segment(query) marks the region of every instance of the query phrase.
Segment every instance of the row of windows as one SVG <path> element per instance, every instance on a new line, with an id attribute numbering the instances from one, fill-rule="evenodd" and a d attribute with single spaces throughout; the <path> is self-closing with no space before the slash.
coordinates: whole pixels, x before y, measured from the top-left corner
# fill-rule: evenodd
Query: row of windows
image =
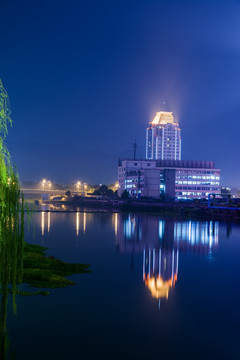
<path id="1" fill-rule="evenodd" d="M 177 172 L 177 176 L 178 175 L 186 174 L 191 175 L 191 171 L 192 172 L 195 174 L 210 174 L 215 175 L 220 173 L 216 172 L 216 170 L 208 171 L 194 170 L 194 171 L 190 169 L 191 170 L 177 170 L 176 174 Z"/>
<path id="2" fill-rule="evenodd" d="M 168 153 L 175 153 L 175 149 L 173 148 L 174 149 L 168 148 L 169 149 L 165 150 L 162 152 L 161 149 L 158 149 L 157 153 L 163 153 L 163 154 Z M 179 150 L 177 148 L 176 154 L 179 154 Z"/>
<path id="3" fill-rule="evenodd" d="M 175 156 L 175 152 L 168 152 L 166 153 L 167 152 L 163 153 L 163 156 L 167 156 L 166 155 L 168 156 L 171 155 Z M 159 158 L 162 154 L 161 153 L 157 153 L 157 154 Z M 179 153 L 176 153 L 176 156 L 179 156 Z"/>
<path id="4" fill-rule="evenodd" d="M 199 181 L 175 181 L 176 184 L 188 184 L 192 185 L 190 184 L 205 185 L 219 185 L 219 182 L 213 181 L 209 182 Z"/>
<path id="5" fill-rule="evenodd" d="M 134 163 L 134 166 L 138 166 L 139 164 L 138 163 Z M 150 166 L 152 165 L 149 163 L 147 163 L 148 168 Z"/>
<path id="6" fill-rule="evenodd" d="M 138 182 L 138 178 L 133 178 L 135 179 L 129 179 L 125 180 L 125 183 L 131 183 Z M 144 181 L 144 178 L 141 178 L 139 179 L 141 183 L 142 182 Z"/>
<path id="7" fill-rule="evenodd" d="M 179 146 L 180 145 L 178 141 L 167 141 L 166 139 L 166 141 L 159 139 L 157 143 L 159 144 L 157 145 L 162 145 L 166 146 L 167 143 L 167 146 L 175 146 L 175 144 L 178 148 Z"/>
<path id="8" fill-rule="evenodd" d="M 209 176 L 205 176 L 201 175 L 203 176 L 197 175 L 199 176 L 195 175 L 182 175 L 180 176 L 176 176 L 176 179 L 182 179 L 180 180 L 186 179 L 190 179 L 188 180 L 195 179 L 209 179 L 213 180 L 215 179 L 219 180 L 221 178 L 218 176 L 213 175 Z"/>
<path id="9" fill-rule="evenodd" d="M 196 196 L 201 196 L 203 197 L 208 196 L 209 193 L 208 192 L 204 193 L 206 192 L 180 192 L 176 193 L 176 195 L 180 200 L 181 196 L 181 195 L 186 196 L 186 195 L 189 196 L 189 195 Z"/>
<path id="10" fill-rule="evenodd" d="M 176 190 L 206 190 L 211 191 L 209 190 L 215 191 L 219 191 L 219 188 L 217 187 L 191 187 L 187 189 L 183 187 L 176 187 Z"/>

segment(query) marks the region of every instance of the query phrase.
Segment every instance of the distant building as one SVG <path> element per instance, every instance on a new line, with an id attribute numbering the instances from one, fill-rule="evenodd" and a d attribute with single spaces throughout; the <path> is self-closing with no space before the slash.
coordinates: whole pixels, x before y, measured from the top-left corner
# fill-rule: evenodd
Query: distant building
<path id="1" fill-rule="evenodd" d="M 214 194 L 220 192 L 220 169 L 216 169 L 213 161 L 201 161 L 179 160 L 123 160 L 119 160 L 118 173 L 119 188 L 118 191 L 119 197 L 126 189 L 132 197 L 136 197 L 141 196 L 153 198 L 182 199 L 194 199 L 207 198 L 209 193 Z"/>
<path id="2" fill-rule="evenodd" d="M 159 111 L 161 112 L 157 112 L 154 118 L 147 129 L 146 142 L 146 159 L 151 160 L 181 160 L 181 131 L 178 124 L 174 118 L 173 113 L 171 112 Z"/>
<path id="3" fill-rule="evenodd" d="M 221 187 L 221 192 L 220 190 L 221 194 L 231 194 L 231 188 L 227 187 Z"/>

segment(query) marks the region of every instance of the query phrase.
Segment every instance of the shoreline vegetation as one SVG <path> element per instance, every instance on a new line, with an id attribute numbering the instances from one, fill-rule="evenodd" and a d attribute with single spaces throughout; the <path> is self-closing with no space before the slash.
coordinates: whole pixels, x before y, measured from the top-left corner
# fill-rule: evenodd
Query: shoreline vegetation
<path id="1" fill-rule="evenodd" d="M 49 289 L 62 288 L 77 284 L 72 280 L 68 279 L 67 277 L 72 275 L 86 273 L 90 273 L 89 264 L 67 263 L 52 256 L 45 255 L 45 251 L 49 248 L 31 244 L 24 242 L 23 259 L 23 274 L 21 282 L 17 285 L 16 294 L 21 296 L 42 295 L 49 295 L 50 291 L 45 289 Z M 21 290 L 21 285 L 27 285 L 28 287 L 41 289 L 42 290 L 29 291 Z M 12 289 L 8 287 L 8 292 L 12 294 Z"/>
<path id="2" fill-rule="evenodd" d="M 12 125 L 11 114 L 8 95 L 0 78 L 0 291 L 1 295 L 0 300 L 0 356 L 2 360 L 8 357 L 9 344 L 7 326 L 7 313 L 9 294 L 11 294 L 13 313 L 17 313 L 16 295 L 48 295 L 49 291 L 44 289 L 64 287 L 75 284 L 74 282 L 66 277 L 71 275 L 90 272 L 87 264 L 70 264 L 46 255 L 45 252 L 47 249 L 40 246 L 27 244 L 24 240 L 24 219 L 29 217 L 31 210 L 24 198 L 24 196 L 20 189 L 20 184 L 18 174 L 15 166 L 13 163 L 5 142 L 8 132 L 8 126 Z M 30 292 L 21 290 L 27 285 L 41 290 Z"/>
<path id="3" fill-rule="evenodd" d="M 20 184 L 18 174 L 15 165 L 13 165 L 11 157 L 5 142 L 8 132 L 8 126 L 12 125 L 9 97 L 0 78 L 0 279 L 2 298 L 2 302 L 7 303 L 7 295 L 10 290 L 13 295 L 13 305 L 16 310 L 15 295 L 20 294 L 19 288 L 21 283 L 26 283 L 30 286 L 38 288 L 50 288 L 65 287 L 75 283 L 65 277 L 68 276 L 85 272 L 90 272 L 87 264 L 72 264 L 63 262 L 45 254 L 46 249 L 40 246 L 27 244 L 24 240 L 24 219 L 26 211 L 28 217 L 32 210 L 24 199 L 24 195 L 20 190 Z"/>
<path id="4" fill-rule="evenodd" d="M 47 256 L 45 253 L 48 248 L 37 245 L 29 244 L 25 242 L 24 244 L 23 265 L 23 274 L 22 283 L 34 288 L 47 288 L 49 289 L 66 287 L 75 284 L 75 282 L 66 278 L 68 276 L 76 274 L 86 273 L 90 272 L 88 264 L 67 263 L 61 260 L 56 259 L 52 256 Z M 45 291 L 25 292 L 19 291 L 18 294 L 21 295 L 45 295 L 49 294 L 49 291 Z"/>

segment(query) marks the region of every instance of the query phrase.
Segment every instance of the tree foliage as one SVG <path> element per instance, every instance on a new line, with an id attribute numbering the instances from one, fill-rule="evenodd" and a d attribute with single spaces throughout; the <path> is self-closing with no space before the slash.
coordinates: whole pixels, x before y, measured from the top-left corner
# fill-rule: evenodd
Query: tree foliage
<path id="1" fill-rule="evenodd" d="M 9 287 L 11 288 L 14 312 L 16 309 L 15 296 L 17 292 L 17 286 L 22 282 L 23 260 L 23 247 L 24 225 L 23 216 L 24 218 L 23 198 L 20 202 L 21 197 L 18 176 L 15 169 L 12 165 L 10 156 L 5 143 L 5 139 L 8 132 L 8 125 L 12 124 L 8 95 L 4 88 L 0 79 L 0 282 L 2 295 L 1 300 L 0 327 L 0 341 L 1 353 L 5 353 L 6 333 L 6 317 L 8 297 Z"/>
<path id="2" fill-rule="evenodd" d="M 11 113 L 10 106 L 9 98 L 7 93 L 3 86 L 1 79 L 0 80 L 0 135 L 2 139 L 5 139 L 8 133 L 8 124 L 11 125 L 12 125 Z"/>
<path id="3" fill-rule="evenodd" d="M 124 190 L 121 196 L 122 199 L 129 199 L 129 192 L 126 190 Z"/>
<path id="4" fill-rule="evenodd" d="M 102 185 L 98 188 L 100 189 L 95 190 L 93 194 L 96 195 L 110 196 L 113 195 L 113 190 L 109 189 L 108 186 L 104 185 Z"/>

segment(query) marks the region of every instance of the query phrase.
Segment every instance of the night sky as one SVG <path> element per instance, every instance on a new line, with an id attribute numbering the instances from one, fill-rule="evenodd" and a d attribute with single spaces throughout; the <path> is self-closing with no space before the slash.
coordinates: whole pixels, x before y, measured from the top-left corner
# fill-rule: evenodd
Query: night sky
<path id="1" fill-rule="evenodd" d="M 112 0 L 108 1 L 80 0 L 43 0 L 39 1 L 25 0 L 0 0 L 0 77 L 9 95 L 14 123 L 7 139 L 8 146 L 19 172 L 20 179 L 38 181 L 44 178 L 59 182 L 73 182 L 80 180 L 92 183 L 111 183 L 117 180 L 117 161 L 119 157 L 131 157 L 133 153 L 131 145 L 136 138 L 138 144 L 137 157 L 144 159 L 146 128 L 156 111 L 163 110 L 163 100 L 167 111 L 173 111 L 182 128 L 182 159 L 214 160 L 217 167 L 222 169 L 221 184 L 233 186 L 240 184 L 240 1 L 170 1 Z"/>

